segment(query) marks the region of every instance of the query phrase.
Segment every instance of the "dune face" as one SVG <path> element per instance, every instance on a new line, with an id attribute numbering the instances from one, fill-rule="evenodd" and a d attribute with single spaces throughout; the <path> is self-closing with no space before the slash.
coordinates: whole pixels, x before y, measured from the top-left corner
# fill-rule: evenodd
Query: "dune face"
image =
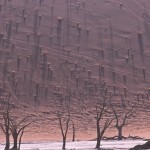
<path id="1" fill-rule="evenodd" d="M 28 131 L 35 131 L 34 135 L 46 133 L 46 137 L 49 132 L 53 132 L 52 136 L 55 136 L 57 128 L 58 120 L 56 112 L 67 113 L 68 106 L 79 134 L 87 134 L 89 129 L 90 133 L 95 131 L 94 119 L 94 108 L 97 103 L 98 97 L 101 101 L 101 89 L 107 89 L 108 96 L 112 103 L 118 105 L 123 111 L 127 108 L 136 104 L 135 116 L 129 119 L 130 125 L 127 129 L 132 128 L 135 134 L 142 132 L 142 136 L 147 136 L 144 131 L 147 127 L 149 120 L 143 118 L 149 113 L 150 79 L 150 59 L 149 55 L 150 51 L 150 29 L 149 25 L 150 21 L 150 0 L 56 0 L 0 0 L 0 73 L 1 85 L 5 84 L 7 89 L 12 95 L 11 100 L 16 106 L 26 105 L 25 112 L 32 112 L 44 117 L 36 123 Z M 136 132 L 137 128 L 141 130 Z M 53 131 L 47 131 L 48 128 Z M 112 113 L 109 117 L 114 115 Z"/>

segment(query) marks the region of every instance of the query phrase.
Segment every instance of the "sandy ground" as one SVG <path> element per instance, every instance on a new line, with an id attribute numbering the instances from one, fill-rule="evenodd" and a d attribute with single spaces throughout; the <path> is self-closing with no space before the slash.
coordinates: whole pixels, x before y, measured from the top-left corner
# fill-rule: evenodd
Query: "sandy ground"
<path id="1" fill-rule="evenodd" d="M 132 147 L 133 147 L 138 144 L 142 144 L 146 142 L 138 140 L 132 141 L 128 140 L 130 141 L 102 141 L 102 143 L 100 144 L 102 144 L 101 148 L 114 150 L 126 150 Z M 23 143 L 21 147 L 22 150 L 61 150 L 62 143 L 58 142 L 44 142 L 44 141 L 40 143 L 36 142 L 32 143 Z M 94 149 L 96 142 L 90 141 L 82 141 L 80 142 L 68 142 L 66 146 L 67 149 L 70 150 L 94 150 Z M 1 144 L 0 147 L 1 149 L 4 148 Z"/>

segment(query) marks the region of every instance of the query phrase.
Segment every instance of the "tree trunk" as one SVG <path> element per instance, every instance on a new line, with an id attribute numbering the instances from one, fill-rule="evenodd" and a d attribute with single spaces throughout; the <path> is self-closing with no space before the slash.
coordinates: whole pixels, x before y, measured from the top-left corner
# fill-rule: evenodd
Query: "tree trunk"
<path id="1" fill-rule="evenodd" d="M 72 139 L 73 137 L 72 142 L 76 141 L 75 140 L 75 127 L 73 123 L 73 135 Z"/>
<path id="2" fill-rule="evenodd" d="M 118 131 L 118 140 L 122 140 L 123 136 L 122 138 L 122 131 L 123 127 L 122 126 L 118 126 L 120 127 L 117 127 Z"/>
<path id="3" fill-rule="evenodd" d="M 99 150 L 100 148 L 101 139 L 99 135 L 97 138 L 96 149 L 98 149 Z"/>
<path id="4" fill-rule="evenodd" d="M 19 145 L 18 150 L 20 150 L 22 137 L 24 133 L 24 131 L 22 131 L 19 139 Z"/>
<path id="5" fill-rule="evenodd" d="M 101 139 L 100 132 L 99 121 L 97 119 L 97 138 L 96 149 L 100 149 L 100 145 Z"/>
<path id="6" fill-rule="evenodd" d="M 13 150 L 17 150 L 17 143 L 18 135 L 16 134 L 14 135 L 13 136 L 14 141 Z"/>
<path id="7" fill-rule="evenodd" d="M 62 149 L 65 150 L 66 148 L 66 136 L 64 136 L 63 139 L 63 144 Z"/>
<path id="8" fill-rule="evenodd" d="M 9 150 L 10 146 L 10 140 L 9 136 L 10 138 L 9 134 L 4 135 L 6 136 L 6 142 L 5 149 L 3 150 Z"/>

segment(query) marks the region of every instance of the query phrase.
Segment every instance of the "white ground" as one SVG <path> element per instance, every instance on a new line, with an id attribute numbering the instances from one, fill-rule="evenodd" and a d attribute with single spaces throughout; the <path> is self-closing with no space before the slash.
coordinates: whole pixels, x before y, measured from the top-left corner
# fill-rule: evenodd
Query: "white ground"
<path id="1" fill-rule="evenodd" d="M 102 148 L 110 148 L 116 150 L 126 150 L 138 144 L 142 144 L 146 142 L 145 141 L 139 140 L 127 140 L 125 141 L 102 141 Z M 43 142 L 39 143 L 35 142 L 33 143 L 26 143 L 22 144 L 21 149 L 22 150 L 60 150 L 62 145 L 62 143 L 60 142 Z M 79 142 L 67 142 L 66 148 L 69 150 L 93 150 L 95 146 L 96 142 L 94 141 L 83 141 Z M 0 150 L 2 150 L 4 149 L 4 145 L 2 143 L 0 146 Z"/>

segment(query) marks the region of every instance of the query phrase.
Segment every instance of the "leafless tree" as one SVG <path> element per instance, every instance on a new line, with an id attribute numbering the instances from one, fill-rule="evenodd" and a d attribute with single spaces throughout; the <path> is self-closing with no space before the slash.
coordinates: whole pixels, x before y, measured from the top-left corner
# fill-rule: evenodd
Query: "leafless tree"
<path id="1" fill-rule="evenodd" d="M 123 138 L 123 128 L 129 124 L 132 122 L 130 122 L 132 118 L 134 118 L 136 114 L 136 110 L 137 106 L 135 103 L 134 105 L 128 106 L 130 105 L 122 107 L 119 106 L 119 108 L 112 105 L 112 110 L 115 117 L 115 128 L 117 129 L 118 133 L 118 140 L 122 140 Z"/>
<path id="2" fill-rule="evenodd" d="M 97 137 L 96 138 L 96 147 L 94 148 L 99 149 L 100 149 L 101 145 L 101 141 L 108 128 L 109 128 L 114 119 L 114 115 L 113 117 L 111 110 L 112 112 L 110 105 L 111 107 L 110 103 L 111 105 L 110 101 L 111 97 L 109 93 L 107 92 L 107 88 L 103 86 L 99 85 L 99 87 L 100 87 L 95 96 L 92 96 L 93 100 L 92 98 L 92 103 L 90 103 L 90 109 L 89 108 L 88 106 L 89 112 L 88 114 L 92 116 L 91 120 L 95 120 L 96 130 Z"/>
<path id="3" fill-rule="evenodd" d="M 14 116 L 10 118 L 10 129 L 13 139 L 13 148 L 12 146 L 11 150 L 20 150 L 22 135 L 23 137 L 24 131 L 25 129 L 34 122 L 33 116 L 31 115 L 28 115 L 24 116 L 15 117 L 17 116 L 14 117 Z"/>
<path id="4" fill-rule="evenodd" d="M 3 132 L 5 136 L 6 140 L 5 150 L 9 150 L 10 148 L 10 135 L 12 135 L 13 139 L 13 148 L 12 146 L 11 150 L 20 150 L 21 140 L 24 133 L 24 131 L 34 120 L 32 115 L 27 115 L 25 116 L 20 113 L 17 109 L 19 109 L 17 107 L 10 103 L 6 103 L 4 100 L 2 110 L 0 114 L 2 121 L 0 124 L 0 127 Z M 17 110 L 17 117 L 15 114 L 16 110 Z"/>
<path id="5" fill-rule="evenodd" d="M 5 150 L 9 150 L 10 146 L 10 127 L 9 129 L 10 125 L 10 117 L 11 111 L 13 104 L 12 106 L 9 102 L 10 98 L 10 93 L 9 93 L 5 91 L 3 91 L 0 96 L 0 110 L 1 108 L 0 115 L 1 120 L 0 125 L 0 127 L 5 136 L 6 141 Z"/>
<path id="6" fill-rule="evenodd" d="M 9 130 L 10 122 L 10 116 L 9 118 L 10 114 L 10 110 L 9 107 L 7 107 L 5 112 L 2 112 L 1 115 L 2 120 L 3 120 L 1 124 L 0 122 L 0 127 L 3 132 L 5 136 L 6 141 L 5 150 L 9 150 L 10 146 L 10 128 Z"/>
<path id="7" fill-rule="evenodd" d="M 5 136 L 6 142 L 5 146 L 5 150 L 10 150 L 10 136 L 12 135 L 14 141 L 14 145 L 12 149 L 11 147 L 11 150 L 20 150 L 21 140 L 22 137 L 25 129 L 26 128 L 34 121 L 33 119 L 33 115 L 28 114 L 24 113 L 28 111 L 23 111 L 24 109 L 23 110 L 22 103 L 20 107 L 19 104 L 14 104 L 12 101 L 12 96 L 9 91 L 8 89 L 4 89 L 3 87 L 3 91 L 0 94 L 0 117 L 1 121 L 0 123 L 0 127 Z M 16 145 L 20 144 L 19 145 L 19 146 Z M 25 108 L 26 110 L 26 107 Z"/>
<path id="8" fill-rule="evenodd" d="M 67 113 L 58 111 L 57 113 L 57 117 L 59 122 L 59 125 L 61 132 L 63 140 L 63 144 L 62 148 L 63 150 L 66 149 L 66 140 L 69 127 L 70 122 L 70 118 L 71 118 L 69 110 L 68 111 Z"/>
<path id="9" fill-rule="evenodd" d="M 96 115 L 95 120 L 96 118 L 96 124 L 97 138 L 96 149 L 100 149 L 100 144 L 103 136 L 106 131 L 111 124 L 113 120 L 113 118 L 109 118 L 105 120 L 104 121 L 104 117 L 106 117 L 109 113 L 108 109 L 109 111 L 109 106 L 106 105 L 106 102 L 103 102 L 103 103 L 99 105 L 98 103 L 96 106 Z M 102 122 L 104 122 L 104 124 L 102 127 Z"/>

